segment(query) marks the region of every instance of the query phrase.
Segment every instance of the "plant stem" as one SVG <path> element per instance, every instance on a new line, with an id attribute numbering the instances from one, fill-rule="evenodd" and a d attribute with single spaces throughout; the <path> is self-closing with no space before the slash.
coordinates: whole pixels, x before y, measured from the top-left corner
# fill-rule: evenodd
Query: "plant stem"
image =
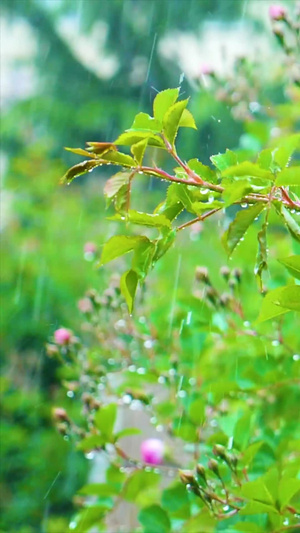
<path id="1" fill-rule="evenodd" d="M 177 227 L 177 231 L 179 231 L 186 228 L 186 227 L 190 226 L 199 221 L 203 221 L 204 220 L 215 213 L 221 210 L 223 208 L 216 208 L 210 211 L 209 211 L 203 215 L 202 215 L 191 220 Z"/>

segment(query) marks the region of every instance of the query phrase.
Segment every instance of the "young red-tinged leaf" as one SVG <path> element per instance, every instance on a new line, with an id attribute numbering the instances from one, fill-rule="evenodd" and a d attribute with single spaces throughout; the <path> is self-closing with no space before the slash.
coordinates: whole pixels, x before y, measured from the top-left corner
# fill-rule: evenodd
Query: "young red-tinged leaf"
<path id="1" fill-rule="evenodd" d="M 286 267 L 286 268 L 292 276 L 298 279 L 300 279 L 300 256 L 298 255 L 294 255 L 289 257 L 280 259 L 278 261 Z"/>
<path id="2" fill-rule="evenodd" d="M 161 506 L 155 504 L 148 507 L 144 507 L 140 512 L 138 516 L 138 520 L 144 527 L 144 533 L 169 533 L 171 530 L 171 525 L 170 520 L 167 513 Z"/>
<path id="3" fill-rule="evenodd" d="M 154 132 L 161 132 L 162 127 L 162 123 L 158 120 L 145 113 L 140 113 L 138 114 L 137 114 L 131 127 L 130 130 L 144 130 L 148 131 L 150 130 Z"/>
<path id="4" fill-rule="evenodd" d="M 163 121 L 163 132 L 166 138 L 174 148 L 174 145 L 178 130 L 180 121 L 184 110 L 188 103 L 188 99 L 177 102 L 168 109 L 168 110 L 164 116 Z"/>
<path id="5" fill-rule="evenodd" d="M 86 150 L 79 148 L 74 148 L 64 147 L 64 149 L 78 155 L 81 155 L 86 157 L 95 158 L 97 157 L 97 155 Z"/>
<path id="6" fill-rule="evenodd" d="M 96 428 L 101 432 L 101 436 L 107 440 L 112 441 L 113 433 L 113 429 L 115 424 L 117 413 L 117 405 L 113 403 L 100 407 L 97 411 L 95 415 L 95 419 L 94 420 Z"/>
<path id="7" fill-rule="evenodd" d="M 138 165 L 142 165 L 143 160 L 146 148 L 148 143 L 148 139 L 146 138 L 131 146 L 131 151 Z"/>
<path id="8" fill-rule="evenodd" d="M 96 167 L 101 165 L 101 162 L 97 160 L 92 160 L 88 161 L 85 161 L 78 164 L 70 168 L 61 179 L 61 184 L 64 184 L 69 183 L 74 179 L 79 176 L 87 173 L 92 171 Z"/>
<path id="9" fill-rule="evenodd" d="M 222 171 L 222 177 L 233 177 L 237 178 L 241 177 L 260 178 L 269 180 L 273 180 L 273 174 L 269 171 L 262 168 L 255 164 L 248 161 L 245 161 L 236 165 L 230 166 Z"/>
<path id="10" fill-rule="evenodd" d="M 283 207 L 281 207 L 281 214 L 284 219 L 286 225 L 288 230 L 293 238 L 299 242 L 300 242 L 300 227 L 298 224 L 287 209 Z"/>
<path id="11" fill-rule="evenodd" d="M 170 228 L 171 224 L 169 219 L 163 215 L 157 214 L 152 214 L 140 212 L 134 210 L 130 210 L 126 213 L 126 217 L 120 215 L 119 213 L 107 218 L 110 220 L 122 220 L 136 224 L 145 226 L 161 228 L 162 227 Z"/>
<path id="12" fill-rule="evenodd" d="M 153 112 L 154 116 L 158 121 L 162 122 L 165 115 L 169 108 L 175 103 L 178 98 L 179 94 L 179 88 L 172 88 L 174 89 L 169 89 L 159 92 L 156 96 L 153 103 Z"/>
<path id="13" fill-rule="evenodd" d="M 233 152 L 231 150 L 227 149 L 225 153 L 223 154 L 220 153 L 216 155 L 211 156 L 210 159 L 216 168 L 222 172 L 223 171 L 229 167 L 233 166 L 231 165 L 236 165 L 237 161 L 237 155 Z"/>
<path id="14" fill-rule="evenodd" d="M 127 236 L 121 235 L 111 237 L 104 245 L 101 257 L 99 262 L 97 266 L 101 266 L 129 252 L 133 250 L 142 242 L 150 242 L 148 238 L 143 236 Z"/>
<path id="15" fill-rule="evenodd" d="M 257 233 L 258 245 L 258 250 L 256 258 L 256 263 L 254 269 L 255 274 L 258 278 L 260 286 L 260 290 L 262 290 L 262 274 L 265 269 L 266 271 L 268 267 L 267 262 L 268 255 L 267 252 L 267 234 L 266 236 L 267 229 L 267 225 L 268 224 L 264 223 L 261 230 Z"/>
<path id="16" fill-rule="evenodd" d="M 127 171 L 123 172 L 122 171 L 117 173 L 109 179 L 107 181 L 105 184 L 104 189 L 104 194 L 108 199 L 113 198 L 124 185 L 128 184 L 131 172 Z"/>
<path id="17" fill-rule="evenodd" d="M 184 109 L 179 123 L 179 127 L 186 127 L 194 129 L 197 129 L 194 118 L 192 114 L 188 109 Z"/>
<path id="18" fill-rule="evenodd" d="M 129 270 L 123 274 L 120 281 L 120 286 L 121 292 L 125 299 L 130 315 L 133 310 L 135 294 L 137 289 L 138 283 L 139 278 L 137 273 L 133 270 Z"/>
<path id="19" fill-rule="evenodd" d="M 113 151 L 117 150 L 117 149 L 114 143 L 98 142 L 88 142 L 86 143 L 88 147 L 87 149 L 88 151 L 98 155 L 102 155 L 105 153 L 109 151 Z"/>
<path id="20" fill-rule="evenodd" d="M 276 186 L 300 186 L 300 166 L 296 166 L 298 167 L 292 167 L 286 168 L 277 174 L 276 183 L 275 181 Z"/>
<path id="21" fill-rule="evenodd" d="M 249 227 L 259 215 L 265 207 L 265 205 L 257 203 L 252 206 L 242 210 L 238 212 L 235 218 L 223 236 L 223 241 L 227 250 L 228 254 L 231 255 L 235 248 L 244 236 Z"/>
<path id="22" fill-rule="evenodd" d="M 152 131 L 142 131 L 128 130 L 122 134 L 116 139 L 115 144 L 120 145 L 127 146 L 131 146 L 139 142 L 144 139 L 148 139 L 148 145 L 164 149 L 166 148 L 162 139 Z"/>

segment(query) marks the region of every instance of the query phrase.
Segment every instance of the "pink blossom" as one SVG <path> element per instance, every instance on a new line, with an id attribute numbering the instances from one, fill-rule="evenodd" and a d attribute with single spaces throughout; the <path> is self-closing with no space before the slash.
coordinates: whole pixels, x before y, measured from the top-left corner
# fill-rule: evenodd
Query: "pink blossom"
<path id="1" fill-rule="evenodd" d="M 69 344 L 72 335 L 71 331 L 65 328 L 58 328 L 54 333 L 54 338 L 56 343 L 60 345 L 64 345 Z"/>
<path id="2" fill-rule="evenodd" d="M 141 453 L 143 461 L 146 463 L 154 465 L 158 465 L 163 462 L 164 452 L 165 447 L 163 442 L 159 439 L 151 438 L 153 439 L 148 439 L 142 442 L 141 447 Z"/>
<path id="3" fill-rule="evenodd" d="M 95 254 L 97 249 L 97 247 L 95 243 L 91 242 L 86 242 L 84 246 L 84 253 L 87 254 Z"/>
<path id="4" fill-rule="evenodd" d="M 83 298 L 78 301 L 78 309 L 83 313 L 91 313 L 93 310 L 93 306 L 90 299 L 88 298 Z"/>
<path id="5" fill-rule="evenodd" d="M 287 14 L 286 10 L 283 6 L 277 5 L 271 5 L 269 9 L 269 15 L 272 20 L 280 20 L 285 19 L 285 18 Z"/>
<path id="6" fill-rule="evenodd" d="M 200 74 L 205 75 L 213 75 L 214 73 L 214 71 L 212 67 L 207 63 L 203 63 L 200 67 Z"/>

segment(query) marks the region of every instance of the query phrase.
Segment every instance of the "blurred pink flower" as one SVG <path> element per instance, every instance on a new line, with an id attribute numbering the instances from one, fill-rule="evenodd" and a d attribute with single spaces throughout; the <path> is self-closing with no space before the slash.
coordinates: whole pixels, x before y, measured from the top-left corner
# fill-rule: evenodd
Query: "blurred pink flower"
<path id="1" fill-rule="evenodd" d="M 91 313 L 93 310 L 93 306 L 91 300 L 88 298 L 83 298 L 78 301 L 78 309 L 83 313 Z"/>
<path id="2" fill-rule="evenodd" d="M 210 65 L 207 63 L 203 63 L 200 67 L 200 74 L 205 75 L 210 75 L 214 74 L 214 70 L 211 65 Z"/>
<path id="3" fill-rule="evenodd" d="M 157 465 L 161 464 L 163 461 L 165 445 L 162 441 L 158 439 L 152 438 L 153 439 L 148 439 L 142 442 L 141 447 L 141 453 L 143 461 L 148 464 Z"/>
<path id="4" fill-rule="evenodd" d="M 54 333 L 54 338 L 56 343 L 60 345 L 65 345 L 69 343 L 72 335 L 71 331 L 65 328 L 58 328 Z"/>
<path id="5" fill-rule="evenodd" d="M 269 15 L 272 20 L 280 20 L 285 19 L 287 14 L 286 10 L 283 6 L 277 5 L 271 5 L 269 9 Z"/>
<path id="6" fill-rule="evenodd" d="M 95 243 L 91 242 L 86 242 L 84 246 L 84 253 L 87 254 L 95 254 L 97 249 L 97 247 Z"/>

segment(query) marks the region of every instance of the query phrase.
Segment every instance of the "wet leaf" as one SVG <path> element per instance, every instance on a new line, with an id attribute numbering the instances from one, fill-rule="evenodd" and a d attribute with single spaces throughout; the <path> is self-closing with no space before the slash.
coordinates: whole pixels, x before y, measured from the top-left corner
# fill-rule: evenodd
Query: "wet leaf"
<path id="1" fill-rule="evenodd" d="M 188 99 L 176 103 L 170 107 L 164 116 L 163 121 L 163 131 L 166 138 L 173 147 L 174 145 L 178 130 L 180 121 L 184 110 L 188 103 Z"/>
<path id="2" fill-rule="evenodd" d="M 135 249 L 140 243 L 145 242 L 150 242 L 148 238 L 143 236 L 126 236 L 122 235 L 120 236 L 114 236 L 109 239 L 104 245 L 101 257 L 98 266 L 101 266 L 129 252 Z"/>
<path id="3" fill-rule="evenodd" d="M 283 264 L 292 276 L 298 279 L 300 279 L 300 256 L 298 255 L 294 255 L 289 257 L 277 260 L 282 264 Z"/>
<path id="4" fill-rule="evenodd" d="M 162 126 L 161 122 L 158 120 L 145 113 L 140 113 L 138 114 L 137 114 L 131 127 L 130 130 L 144 130 L 148 131 L 150 130 L 154 132 L 161 132 Z"/>
<path id="5" fill-rule="evenodd" d="M 197 129 L 194 118 L 192 114 L 188 109 L 184 109 L 179 123 L 179 127 L 186 127 L 194 129 Z"/>
<path id="6" fill-rule="evenodd" d="M 170 220 L 163 215 L 157 214 L 152 214 L 140 212 L 133 210 L 129 210 L 126 214 L 126 218 L 118 214 L 108 218 L 111 220 L 123 220 L 135 224 L 146 226 L 159 228 L 164 227 L 171 228 Z"/>
<path id="7" fill-rule="evenodd" d="M 115 144 L 120 145 L 131 146 L 139 142 L 144 139 L 148 140 L 148 146 L 154 146 L 159 148 L 166 149 L 166 148 L 162 139 L 152 131 L 144 131 L 128 130 L 122 134 L 116 139 Z"/>
<path id="8" fill-rule="evenodd" d="M 142 165 L 142 163 L 145 151 L 148 143 L 148 139 L 146 138 L 131 146 L 131 151 L 138 165 Z"/>
<path id="9" fill-rule="evenodd" d="M 236 177 L 234 178 L 242 177 L 261 178 L 269 180 L 273 180 L 273 175 L 270 171 L 263 169 L 256 164 L 248 161 L 245 161 L 241 163 L 227 168 L 222 172 L 222 176 L 227 177 Z"/>
<path id="10" fill-rule="evenodd" d="M 125 167 L 131 167 L 129 168 L 135 167 L 135 160 L 130 156 L 129 155 L 118 152 L 112 151 L 113 152 L 109 151 L 108 152 L 102 155 L 101 158 L 102 162 L 104 160 L 110 163 Z"/>
<path id="11" fill-rule="evenodd" d="M 117 173 L 109 179 L 107 181 L 104 187 L 104 195 L 109 199 L 113 198 L 123 186 L 128 184 L 131 172 L 122 172 L 122 171 Z"/>
<path id="12" fill-rule="evenodd" d="M 267 226 L 265 222 L 260 230 L 257 235 L 258 243 L 258 250 L 256 258 L 256 262 L 254 270 L 255 275 L 259 278 L 260 288 L 262 291 L 262 274 L 265 269 L 266 271 L 268 267 L 267 262 L 267 236 L 266 231 L 267 233 Z"/>
<path id="13" fill-rule="evenodd" d="M 151 505 L 151 506 L 143 508 L 140 512 L 138 516 L 138 520 L 144 527 L 144 533 L 167 533 L 171 531 L 171 526 L 169 518 L 166 512 L 158 505 Z"/>
<path id="14" fill-rule="evenodd" d="M 117 405 L 113 403 L 100 407 L 96 412 L 94 422 L 97 429 L 101 432 L 101 436 L 108 441 L 112 441 L 113 435 L 113 429 L 115 424 L 117 413 Z"/>
<path id="15" fill-rule="evenodd" d="M 154 116 L 158 121 L 162 122 L 165 115 L 169 108 L 175 103 L 178 98 L 179 94 L 179 88 L 175 88 L 173 89 L 167 89 L 158 93 L 155 98 L 153 104 L 153 112 Z"/>
<path id="16" fill-rule="evenodd" d="M 254 205 L 238 212 L 235 218 L 223 236 L 223 241 L 227 250 L 228 254 L 231 255 L 235 248 L 244 236 L 249 227 L 259 215 L 266 206 L 258 203 Z"/>
<path id="17" fill-rule="evenodd" d="M 88 149 L 87 147 L 88 152 L 92 152 L 93 154 L 97 154 L 97 156 L 101 156 L 105 153 L 109 151 L 114 151 L 118 150 L 114 143 L 98 142 L 88 142 L 86 143 L 88 147 Z"/>
<path id="18" fill-rule="evenodd" d="M 85 161 L 78 164 L 70 168 L 61 179 L 61 183 L 64 184 L 69 183 L 74 179 L 79 176 L 91 171 L 98 166 L 102 165 L 100 164 L 102 163 L 97 160 L 91 160 L 89 161 Z"/>
<path id="19" fill-rule="evenodd" d="M 216 181 L 216 177 L 215 173 L 211 168 L 207 166 L 202 164 L 198 159 L 195 158 L 188 161 L 188 166 L 200 177 L 206 181 L 210 182 L 211 183 L 215 183 Z"/>
<path id="20" fill-rule="evenodd" d="M 95 158 L 97 157 L 96 154 L 90 152 L 86 150 L 79 148 L 74 148 L 64 147 L 65 150 L 69 151 L 78 155 L 86 156 L 91 158 Z"/>
<path id="21" fill-rule="evenodd" d="M 281 214 L 288 230 L 294 239 L 300 242 L 300 227 L 298 224 L 287 209 L 283 207 L 281 207 Z"/>
<path id="22" fill-rule="evenodd" d="M 237 161 L 237 155 L 233 152 L 231 150 L 227 149 L 225 153 L 223 154 L 220 153 L 216 155 L 211 156 L 210 159 L 215 166 L 218 170 L 223 171 L 229 167 L 233 166 L 231 165 L 236 165 Z"/>
<path id="23" fill-rule="evenodd" d="M 122 275 L 120 282 L 120 286 L 121 292 L 124 297 L 128 307 L 129 313 L 131 314 L 133 310 L 135 295 L 138 284 L 138 279 L 139 281 L 138 275 L 134 270 L 130 269 Z"/>
<path id="24" fill-rule="evenodd" d="M 300 186 L 300 168 L 299 166 L 297 167 L 292 167 L 286 168 L 277 174 L 276 182 L 275 182 L 277 186 Z"/>

